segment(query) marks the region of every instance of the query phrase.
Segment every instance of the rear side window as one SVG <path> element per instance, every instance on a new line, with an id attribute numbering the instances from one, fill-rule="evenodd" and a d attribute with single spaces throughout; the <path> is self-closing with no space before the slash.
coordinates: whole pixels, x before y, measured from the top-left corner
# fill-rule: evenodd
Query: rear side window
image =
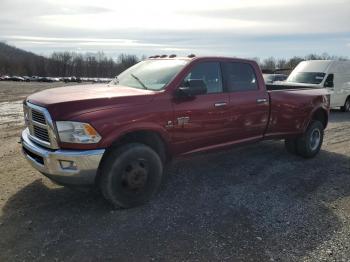
<path id="1" fill-rule="evenodd" d="M 194 67 L 184 80 L 184 81 L 193 80 L 202 80 L 205 82 L 207 89 L 207 93 L 219 93 L 223 92 L 223 88 L 222 81 L 220 63 L 218 62 L 204 62 L 196 65 Z"/>
<path id="2" fill-rule="evenodd" d="M 250 64 L 237 62 L 233 62 L 229 63 L 224 63 L 224 67 L 225 81 L 229 92 L 242 91 L 247 91 L 256 90 L 258 89 L 258 85 L 256 76 L 253 68 Z"/>

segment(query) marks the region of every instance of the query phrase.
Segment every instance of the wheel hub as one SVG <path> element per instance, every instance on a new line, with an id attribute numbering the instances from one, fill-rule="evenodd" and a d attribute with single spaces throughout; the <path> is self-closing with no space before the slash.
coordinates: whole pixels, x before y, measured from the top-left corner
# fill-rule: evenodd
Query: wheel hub
<path id="1" fill-rule="evenodd" d="M 133 161 L 127 164 L 125 169 L 124 171 L 122 183 L 125 188 L 132 191 L 137 191 L 141 190 L 145 186 L 148 176 L 148 172 L 146 166 L 145 161 L 140 159 L 140 160 Z"/>
<path id="2" fill-rule="evenodd" d="M 320 143 L 321 139 L 321 133 L 319 129 L 314 129 L 311 134 L 310 139 L 310 147 L 312 151 L 316 150 L 318 147 Z"/>

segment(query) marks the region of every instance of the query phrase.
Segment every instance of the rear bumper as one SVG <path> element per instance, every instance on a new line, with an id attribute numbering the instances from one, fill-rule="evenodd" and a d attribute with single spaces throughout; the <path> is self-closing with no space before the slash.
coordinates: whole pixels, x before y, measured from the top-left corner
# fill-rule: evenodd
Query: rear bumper
<path id="1" fill-rule="evenodd" d="M 51 150 L 38 145 L 32 142 L 29 138 L 29 131 L 27 129 L 22 132 L 21 140 L 22 144 L 22 150 L 23 154 L 30 164 L 36 169 L 52 180 L 60 184 L 69 185 L 85 186 L 94 184 L 99 164 L 105 151 L 104 149 L 79 151 L 73 150 Z"/>

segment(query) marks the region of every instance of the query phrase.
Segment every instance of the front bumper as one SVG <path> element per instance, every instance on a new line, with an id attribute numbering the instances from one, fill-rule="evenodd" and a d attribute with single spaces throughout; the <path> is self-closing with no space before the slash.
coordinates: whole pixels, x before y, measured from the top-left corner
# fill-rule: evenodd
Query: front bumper
<path id="1" fill-rule="evenodd" d="M 85 186 L 94 184 L 99 164 L 105 151 L 104 149 L 79 151 L 75 150 L 53 150 L 45 148 L 34 143 L 29 138 L 29 130 L 25 129 L 22 133 L 21 139 L 22 147 L 22 151 L 25 157 L 33 167 L 55 182 L 60 184 L 69 185 Z"/>

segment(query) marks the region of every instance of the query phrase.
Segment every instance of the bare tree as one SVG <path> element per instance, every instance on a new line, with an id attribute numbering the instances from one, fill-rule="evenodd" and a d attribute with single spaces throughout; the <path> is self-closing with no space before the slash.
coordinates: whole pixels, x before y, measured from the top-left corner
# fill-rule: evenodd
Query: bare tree
<path id="1" fill-rule="evenodd" d="M 286 59 L 278 59 L 276 65 L 277 69 L 283 69 L 287 68 L 287 63 Z"/>
<path id="2" fill-rule="evenodd" d="M 262 69 L 268 70 L 272 70 L 272 71 L 276 69 L 276 59 L 272 57 L 271 57 L 264 59 L 261 65 Z"/>

